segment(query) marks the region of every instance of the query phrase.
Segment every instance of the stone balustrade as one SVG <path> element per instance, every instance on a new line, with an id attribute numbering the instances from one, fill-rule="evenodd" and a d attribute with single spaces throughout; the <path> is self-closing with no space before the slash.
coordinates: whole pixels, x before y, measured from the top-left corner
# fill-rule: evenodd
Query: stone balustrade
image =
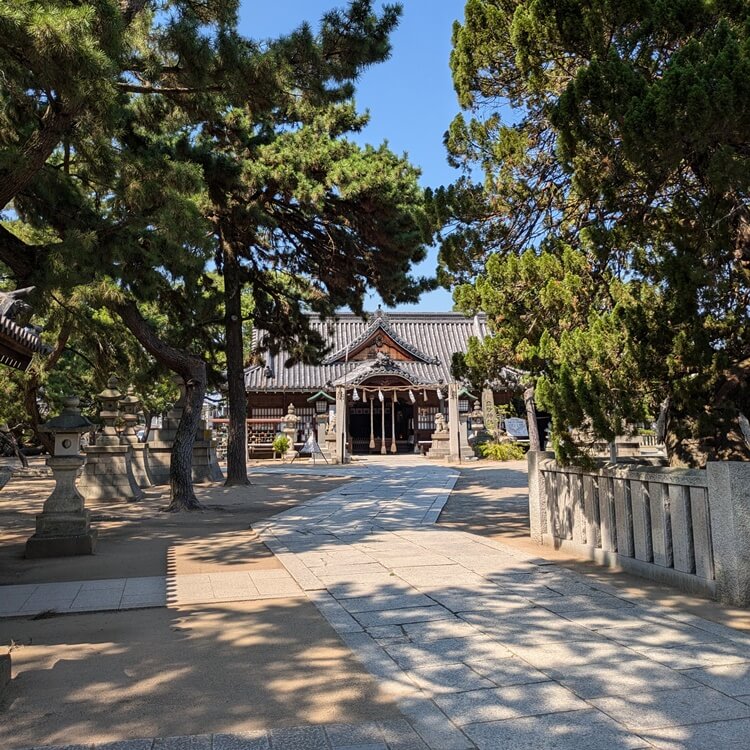
<path id="1" fill-rule="evenodd" d="M 651 579 L 675 585 L 687 591 L 715 596 L 723 601 L 744 606 L 750 603 L 750 463 L 726 462 L 709 463 L 705 469 L 680 469 L 643 465 L 598 464 L 592 469 L 562 466 L 554 460 L 554 454 L 534 451 L 528 453 L 529 475 L 529 503 L 531 536 L 538 543 L 583 555 L 602 564 L 616 566 Z"/>

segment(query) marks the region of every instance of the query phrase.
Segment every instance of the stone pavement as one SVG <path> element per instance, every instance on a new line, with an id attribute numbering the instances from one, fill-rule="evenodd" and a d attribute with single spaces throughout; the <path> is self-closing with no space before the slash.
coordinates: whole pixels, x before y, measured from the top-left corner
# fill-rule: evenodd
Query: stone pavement
<path id="1" fill-rule="evenodd" d="M 69 613 L 121 610 L 234 601 L 249 601 L 288 597 L 302 594 L 302 590 L 286 570 L 269 570 L 183 574 L 176 575 L 3 586 L 0 592 L 0 617 L 31 616 L 46 612 Z"/>
<path id="2" fill-rule="evenodd" d="M 309 748 L 466 750 L 476 748 L 607 750 L 611 748 L 747 748 L 750 744 L 750 637 L 717 623 L 623 597 L 618 591 L 493 540 L 433 525 L 458 475 L 454 470 L 430 464 L 373 464 L 354 481 L 253 527 L 364 665 L 397 700 L 406 721 L 341 727 L 321 726 L 279 730 L 246 737 L 222 735 L 140 740 L 105 746 L 109 750 L 237 750 Z"/>

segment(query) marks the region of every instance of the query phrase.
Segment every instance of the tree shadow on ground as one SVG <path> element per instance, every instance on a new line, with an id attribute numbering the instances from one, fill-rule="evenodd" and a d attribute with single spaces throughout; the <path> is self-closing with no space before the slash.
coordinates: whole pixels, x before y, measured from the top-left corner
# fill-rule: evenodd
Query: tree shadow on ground
<path id="1" fill-rule="evenodd" d="M 461 466 L 461 474 L 439 519 L 439 525 L 450 527 L 485 536 L 503 536 L 523 538 L 529 536 L 528 490 L 526 464 L 521 462 L 512 462 L 508 465 L 497 463 L 490 464 L 483 462 L 475 466 Z"/>
<path id="2" fill-rule="evenodd" d="M 0 622 L 0 642 L 26 644 L 13 651 L 14 677 L 1 704 L 0 746 L 9 749 L 40 745 L 249 730 L 327 722 L 358 722 L 399 716 L 392 703 L 355 660 L 309 601 L 291 599 L 66 616 L 34 621 L 18 620 Z"/>
<path id="3" fill-rule="evenodd" d="M 253 486 L 226 488 L 220 485 L 197 485 L 198 497 L 209 506 L 205 512 L 183 513 L 165 513 L 160 510 L 166 503 L 166 495 L 152 495 L 137 503 L 89 503 L 94 526 L 100 533 L 95 556 L 45 560 L 28 560 L 23 558 L 26 540 L 34 533 L 35 518 L 54 485 L 48 480 L 12 481 L 0 493 L 0 584 L 14 584 L 167 575 L 167 551 L 172 548 L 183 553 L 186 568 L 175 572 L 195 572 L 203 564 L 217 563 L 231 565 L 264 564 L 273 558 L 250 528 L 253 523 L 292 507 L 299 502 L 342 485 L 343 479 L 314 476 L 259 475 L 253 477 Z"/>

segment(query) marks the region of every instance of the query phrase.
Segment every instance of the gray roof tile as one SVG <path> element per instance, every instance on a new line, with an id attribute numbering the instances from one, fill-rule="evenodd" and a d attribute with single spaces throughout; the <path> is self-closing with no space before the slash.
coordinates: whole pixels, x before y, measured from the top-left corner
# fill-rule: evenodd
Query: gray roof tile
<path id="1" fill-rule="evenodd" d="M 409 372 L 415 382 L 428 383 L 449 382 L 452 378 L 450 372 L 452 356 L 455 352 L 466 352 L 470 336 L 487 336 L 487 324 L 484 316 L 469 318 L 457 313 L 382 313 L 387 328 L 416 355 L 426 355 L 431 361 L 398 362 L 399 367 Z M 288 368 L 283 365 L 289 355 L 283 351 L 275 356 L 266 353 L 266 362 L 245 370 L 245 382 L 247 391 L 306 391 L 330 388 L 333 383 L 354 372 L 363 363 L 355 361 L 313 365 L 297 364 Z M 362 343 L 363 336 L 373 325 L 376 315 L 364 320 L 353 314 L 341 313 L 336 320 L 322 321 L 316 316 L 311 316 L 311 327 L 321 332 L 330 343 L 330 352 L 339 353 L 355 342 Z M 256 346 L 259 339 L 264 335 L 264 331 L 254 331 L 252 345 Z M 329 355 L 325 362 L 334 358 Z"/>

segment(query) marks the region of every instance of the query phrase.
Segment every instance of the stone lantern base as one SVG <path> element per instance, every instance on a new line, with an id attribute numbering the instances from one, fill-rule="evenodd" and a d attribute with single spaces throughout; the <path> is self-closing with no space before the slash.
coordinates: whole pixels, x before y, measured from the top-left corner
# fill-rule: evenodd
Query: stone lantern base
<path id="1" fill-rule="evenodd" d="M 76 456 L 50 457 L 46 462 L 56 475 L 56 487 L 45 503 L 43 513 L 36 515 L 36 533 L 27 540 L 25 554 L 26 558 L 42 558 L 94 554 L 97 537 L 97 530 L 90 527 L 90 512 L 84 508 L 84 500 L 75 487 L 76 473 L 82 462 L 81 457 Z"/>
<path id="2" fill-rule="evenodd" d="M 89 511 L 84 511 L 84 518 L 77 517 L 74 524 L 67 514 L 41 514 L 37 516 L 37 532 L 26 541 L 25 558 L 32 559 L 84 555 L 94 554 L 97 538 L 97 530 L 90 528 Z"/>
<path id="3" fill-rule="evenodd" d="M 86 461 L 78 487 L 85 500 L 138 501 L 144 499 L 144 493 L 135 481 L 132 468 L 132 452 L 129 445 L 95 445 L 85 448 Z"/>
<path id="4" fill-rule="evenodd" d="M 148 456 L 151 478 L 155 485 L 168 484 L 171 461 L 171 453 L 182 413 L 182 409 L 172 409 L 163 420 L 162 428 L 152 429 L 148 440 Z M 192 469 L 192 481 L 195 483 L 223 481 L 224 477 L 218 462 L 216 451 L 216 442 L 212 437 L 212 431 L 205 428 L 205 422 L 201 421 L 193 448 Z"/>

